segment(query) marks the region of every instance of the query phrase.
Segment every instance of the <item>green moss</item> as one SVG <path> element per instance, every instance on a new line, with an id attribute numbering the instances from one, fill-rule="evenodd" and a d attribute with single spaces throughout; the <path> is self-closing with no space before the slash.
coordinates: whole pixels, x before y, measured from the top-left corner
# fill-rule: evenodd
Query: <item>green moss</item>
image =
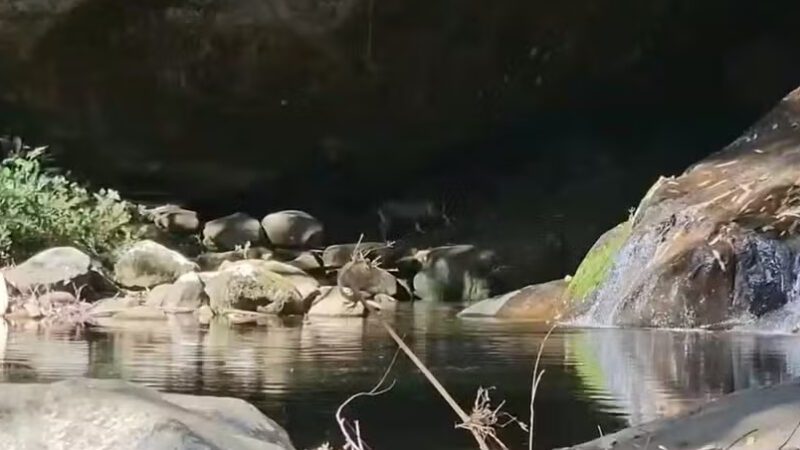
<path id="1" fill-rule="evenodd" d="M 578 268 L 567 289 L 568 297 L 575 301 L 582 301 L 589 295 L 596 290 L 601 283 L 605 280 L 613 264 L 616 255 L 629 236 L 631 231 L 630 221 L 626 221 L 605 233 L 589 251 Z"/>

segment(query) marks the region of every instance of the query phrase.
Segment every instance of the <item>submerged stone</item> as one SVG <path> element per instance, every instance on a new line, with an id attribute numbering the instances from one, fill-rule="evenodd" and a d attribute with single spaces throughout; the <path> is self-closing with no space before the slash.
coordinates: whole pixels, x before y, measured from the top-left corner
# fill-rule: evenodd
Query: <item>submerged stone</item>
<path id="1" fill-rule="evenodd" d="M 550 282 L 528 286 L 518 290 L 473 304 L 459 313 L 459 317 L 486 317 L 548 321 L 558 319 L 565 308 L 564 297 L 567 286 L 566 280 L 555 280 Z"/>

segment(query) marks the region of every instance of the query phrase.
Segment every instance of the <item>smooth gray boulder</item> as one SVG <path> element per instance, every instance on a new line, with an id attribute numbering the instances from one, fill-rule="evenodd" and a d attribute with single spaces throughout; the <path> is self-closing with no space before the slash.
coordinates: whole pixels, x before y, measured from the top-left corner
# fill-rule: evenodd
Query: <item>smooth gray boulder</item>
<path id="1" fill-rule="evenodd" d="M 119 380 L 76 379 L 49 384 L 0 384 L 0 447 L 10 449 L 36 449 L 87 450 L 100 449 L 133 450 L 223 449 L 228 450 L 295 450 L 285 430 L 245 401 L 229 398 L 166 394 Z"/>
<path id="2" fill-rule="evenodd" d="M 675 418 L 658 420 L 610 434 L 593 441 L 568 448 L 572 450 L 608 450 L 667 449 L 705 449 L 709 450 L 726 449 L 789 449 L 800 448 L 800 435 L 797 430 L 800 413 L 800 383 L 796 380 L 788 383 L 764 388 L 757 388 L 734 393 L 703 406 L 688 414 Z"/>
<path id="3" fill-rule="evenodd" d="M 557 320 L 565 309 L 564 297 L 568 282 L 562 279 L 544 283 L 528 286 L 518 290 L 472 304 L 459 313 L 458 317 L 488 317 L 510 319 L 519 319 L 545 321 Z"/>
<path id="4" fill-rule="evenodd" d="M 203 271 L 211 271 L 216 270 L 225 262 L 230 262 L 239 261 L 245 259 L 268 259 L 272 258 L 272 251 L 264 247 L 250 247 L 243 250 L 237 250 L 222 252 L 208 252 L 198 255 L 194 260 Z"/>
<path id="5" fill-rule="evenodd" d="M 203 245 L 210 250 L 221 251 L 227 251 L 234 250 L 238 247 L 244 247 L 248 245 L 256 245 L 261 243 L 264 238 L 264 232 L 260 222 L 246 214 L 242 213 L 235 213 L 230 215 L 207 222 L 204 227 L 203 232 Z"/>
<path id="6" fill-rule="evenodd" d="M 260 221 L 268 239 L 272 245 L 277 247 L 300 248 L 306 249 L 319 247 L 323 244 L 324 238 L 324 228 L 322 223 L 317 219 L 311 215 L 303 211 L 293 210 L 286 210 L 269 214 Z"/>
<path id="7" fill-rule="evenodd" d="M 205 287 L 198 274 L 194 272 L 183 274 L 175 283 L 156 286 L 149 292 L 145 301 L 145 306 L 157 307 L 168 313 L 193 312 L 209 301 L 204 289 Z"/>
<path id="8" fill-rule="evenodd" d="M 98 295 L 112 293 L 116 290 L 102 273 L 99 265 L 89 256 L 83 252 L 73 247 L 54 247 L 36 254 L 17 266 L 7 269 L 4 273 L 7 283 L 22 294 L 28 294 L 36 292 L 42 293 L 54 290 L 66 290 L 74 292 L 80 290 L 82 298 L 99 298 Z"/>
<path id="9" fill-rule="evenodd" d="M 114 267 L 115 277 L 119 283 L 126 287 L 141 288 L 150 288 L 160 284 L 173 282 L 181 276 L 194 270 L 198 267 L 181 254 L 153 241 L 145 240 L 136 243 L 122 253 Z"/>
<path id="10" fill-rule="evenodd" d="M 145 211 L 145 215 L 160 229 L 171 233 L 184 234 L 189 234 L 197 232 L 200 226 L 200 222 L 196 212 L 182 208 L 176 205 L 169 204 L 157 207 Z"/>
<path id="11" fill-rule="evenodd" d="M 425 300 L 446 301 L 465 301 L 472 302 L 486 299 L 491 296 L 491 274 L 496 264 L 494 253 L 488 250 L 480 249 L 472 245 L 454 245 L 434 248 L 417 252 L 414 256 L 421 264 L 421 269 L 415 276 L 413 280 L 414 291 L 416 295 Z"/>
<path id="12" fill-rule="evenodd" d="M 356 291 L 364 293 L 371 297 L 380 294 L 391 296 L 397 295 L 397 280 L 392 274 L 385 270 L 366 260 L 360 259 L 349 263 L 339 270 L 337 277 L 337 284 L 342 287 L 346 287 Z"/>

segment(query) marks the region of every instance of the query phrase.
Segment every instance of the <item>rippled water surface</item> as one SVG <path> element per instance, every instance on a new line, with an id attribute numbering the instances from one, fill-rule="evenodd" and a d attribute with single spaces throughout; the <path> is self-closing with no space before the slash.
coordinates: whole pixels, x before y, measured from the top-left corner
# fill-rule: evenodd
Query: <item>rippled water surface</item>
<path id="1" fill-rule="evenodd" d="M 80 376 L 127 379 L 170 392 L 231 396 L 247 399 L 286 427 L 298 448 L 308 448 L 326 441 L 339 442 L 334 413 L 339 404 L 353 393 L 370 389 L 380 377 L 396 350 L 376 320 L 320 319 L 277 321 L 266 326 L 229 328 L 221 324 L 201 328 L 188 316 L 164 322 L 131 322 L 110 328 L 75 331 L 40 331 L 20 324 L 0 325 L 0 379 L 7 381 L 49 381 Z M 546 449 L 580 442 L 631 424 L 674 414 L 727 392 L 752 386 L 779 382 L 800 374 L 800 340 L 794 336 L 608 329 L 557 329 L 544 346 L 543 365 L 546 371 L 536 403 L 536 448 Z M 419 303 L 402 307 L 394 321 L 397 329 L 463 406 L 470 405 L 479 386 L 494 387 L 493 399 L 506 401 L 504 409 L 527 420 L 531 370 L 536 352 L 547 330 L 536 324 L 457 319 L 455 307 Z M 467 434 L 454 428 L 456 418 L 408 361 L 400 357 L 390 377 L 398 381 L 392 391 L 380 397 L 359 400 L 346 414 L 360 421 L 368 442 L 376 449 L 472 449 Z M 506 442 L 513 448 L 524 448 L 525 434 L 511 427 L 503 431 Z"/>

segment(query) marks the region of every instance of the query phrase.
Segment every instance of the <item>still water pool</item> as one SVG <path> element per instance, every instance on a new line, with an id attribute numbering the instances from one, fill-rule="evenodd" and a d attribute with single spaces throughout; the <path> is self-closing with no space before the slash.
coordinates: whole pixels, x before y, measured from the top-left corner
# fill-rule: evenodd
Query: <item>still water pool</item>
<path id="1" fill-rule="evenodd" d="M 129 322 L 108 328 L 41 331 L 28 325 L 0 323 L 0 380 L 9 382 L 52 381 L 73 377 L 122 378 L 170 392 L 240 397 L 251 402 L 286 428 L 299 449 L 340 440 L 334 417 L 337 406 L 354 392 L 369 390 L 380 377 L 396 349 L 376 320 L 318 318 L 278 321 L 259 327 L 197 326 L 190 316 L 163 322 Z M 733 390 L 779 382 L 800 375 L 800 337 L 779 335 L 612 329 L 564 329 L 557 330 L 545 344 L 542 364 L 546 371 L 536 402 L 536 448 L 547 449 L 577 443 L 626 426 L 677 413 Z M 530 322 L 504 322 L 456 319 L 457 307 L 421 303 L 401 306 L 394 320 L 394 326 L 464 407 L 471 405 L 478 387 L 491 387 L 494 401 L 506 401 L 505 410 L 527 420 L 531 371 L 538 348 L 547 330 Z M 411 364 L 401 356 L 389 377 L 397 380 L 394 389 L 381 397 L 358 400 L 345 414 L 360 421 L 367 442 L 376 450 L 417 449 L 458 450 L 474 448 L 465 432 L 454 428 L 456 418 Z M 526 435 L 510 426 L 502 435 L 512 449 L 526 447 Z"/>

